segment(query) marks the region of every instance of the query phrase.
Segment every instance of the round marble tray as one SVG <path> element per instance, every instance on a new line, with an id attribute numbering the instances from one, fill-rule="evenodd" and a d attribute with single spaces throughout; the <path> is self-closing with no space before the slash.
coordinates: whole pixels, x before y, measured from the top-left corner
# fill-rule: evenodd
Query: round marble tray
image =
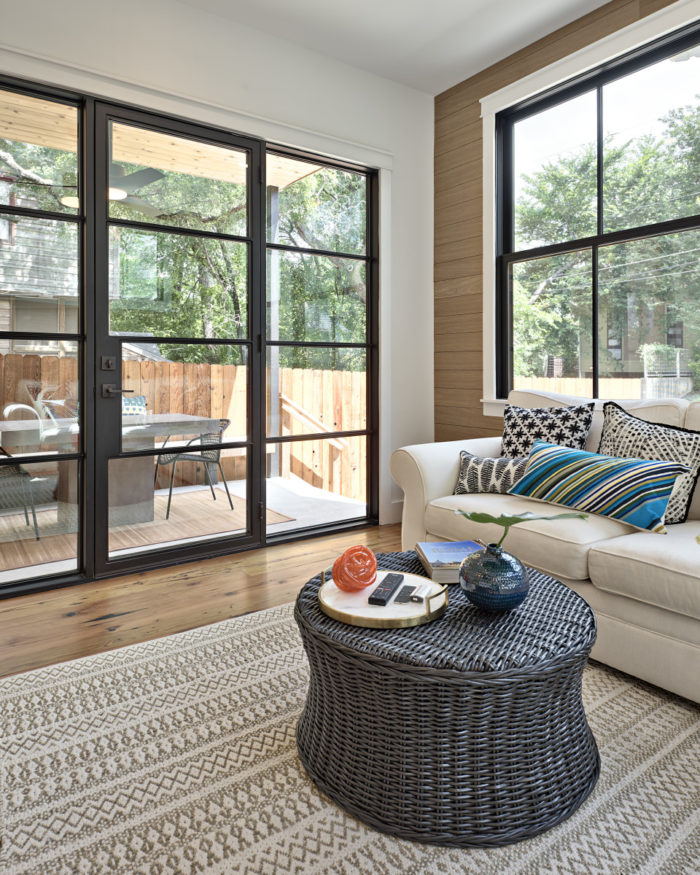
<path id="1" fill-rule="evenodd" d="M 428 578 L 405 572 L 402 585 L 430 585 L 430 591 L 423 602 L 410 602 L 403 604 L 395 604 L 393 598 L 387 606 L 369 605 L 368 598 L 371 593 L 389 571 L 378 571 L 376 582 L 360 591 L 346 592 L 338 588 L 330 575 L 324 572 L 325 581 L 321 585 L 318 595 L 320 606 L 324 613 L 337 620 L 351 625 L 378 628 L 398 628 L 420 625 L 438 618 L 444 613 L 448 602 L 447 586 L 436 583 Z"/>

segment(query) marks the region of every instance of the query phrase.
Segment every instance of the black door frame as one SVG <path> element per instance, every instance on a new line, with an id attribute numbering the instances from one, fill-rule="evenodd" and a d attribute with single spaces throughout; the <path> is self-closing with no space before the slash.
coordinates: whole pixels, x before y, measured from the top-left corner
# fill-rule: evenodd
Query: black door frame
<path id="1" fill-rule="evenodd" d="M 229 237 L 248 245 L 248 338 L 234 343 L 247 350 L 248 374 L 247 412 L 247 438 L 245 442 L 224 442 L 221 446 L 247 449 L 247 524 L 245 533 L 206 540 L 200 547 L 197 541 L 109 559 L 108 554 L 108 500 L 94 502 L 94 573 L 99 577 L 184 561 L 199 555 L 214 555 L 261 544 L 261 518 L 254 510 L 264 503 L 257 474 L 261 460 L 262 428 L 260 403 L 261 343 L 254 340 L 261 334 L 261 309 L 255 292 L 262 284 L 260 249 L 262 245 L 260 231 L 264 226 L 264 205 L 261 186 L 251 183 L 260 178 L 262 144 L 254 139 L 207 128 L 194 123 L 168 119 L 148 112 L 99 101 L 94 108 L 95 202 L 95 264 L 98 272 L 95 291 L 94 346 L 99 353 L 95 355 L 95 378 L 94 408 L 96 416 L 94 453 L 96 496 L 108 496 L 108 459 L 154 456 L 151 450 L 123 452 L 121 446 L 121 404 L 119 398 L 102 398 L 102 384 L 120 382 L 121 368 L 121 338 L 109 335 L 108 267 L 108 231 L 110 224 L 176 234 L 190 232 L 165 225 L 109 220 L 107 199 L 99 194 L 106 191 L 109 149 L 108 129 L 111 121 L 180 137 L 245 151 L 247 155 L 248 226 L 246 235 L 223 235 L 197 231 L 192 234 L 198 237 Z M 188 344 L 214 343 L 231 344 L 226 338 L 217 339 L 143 336 L 143 341 Z M 117 356 L 117 372 L 100 370 L 101 355 Z"/>

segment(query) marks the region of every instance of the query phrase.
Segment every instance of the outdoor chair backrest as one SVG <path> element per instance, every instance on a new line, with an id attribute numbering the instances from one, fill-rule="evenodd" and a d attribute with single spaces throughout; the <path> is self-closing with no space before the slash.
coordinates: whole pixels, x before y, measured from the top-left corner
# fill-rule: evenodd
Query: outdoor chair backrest
<path id="1" fill-rule="evenodd" d="M 158 465 L 170 464 L 180 458 L 187 457 L 190 461 L 196 456 L 205 462 L 218 463 L 220 459 L 222 438 L 224 432 L 230 424 L 230 419 L 220 419 L 218 431 L 203 433 L 189 441 L 187 446 L 192 445 L 192 451 L 183 454 L 173 453 L 161 453 L 158 457 Z M 200 446 L 208 449 L 199 449 Z"/>
<path id="2" fill-rule="evenodd" d="M 219 463 L 221 451 L 220 446 L 222 442 L 223 434 L 230 424 L 230 419 L 221 419 L 219 422 L 219 431 L 206 433 L 200 435 L 200 445 L 209 447 L 216 446 L 216 449 L 207 449 L 201 451 L 201 455 L 204 460 L 216 463 Z"/>
<path id="3" fill-rule="evenodd" d="M 215 463 L 219 461 L 221 452 L 220 445 L 222 441 L 222 431 L 220 431 L 201 434 L 199 438 L 199 443 L 204 447 L 216 447 L 216 449 L 202 449 L 200 454 L 203 460 Z"/>

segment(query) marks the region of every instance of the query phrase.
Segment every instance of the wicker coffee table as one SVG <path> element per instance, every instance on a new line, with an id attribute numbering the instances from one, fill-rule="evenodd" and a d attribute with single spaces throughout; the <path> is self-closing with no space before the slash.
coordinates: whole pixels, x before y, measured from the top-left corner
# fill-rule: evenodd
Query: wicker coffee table
<path id="1" fill-rule="evenodd" d="M 449 606 L 442 618 L 426 625 L 407 629 L 368 629 L 345 625 L 321 613 L 317 598 L 320 576 L 306 583 L 296 600 L 295 615 L 310 664 L 310 684 L 306 704 L 297 728 L 298 753 L 308 773 L 320 789 L 350 813 L 376 829 L 408 839 L 455 846 L 498 846 L 533 836 L 569 817 L 590 793 L 598 779 L 600 763 L 596 744 L 586 720 L 581 699 L 581 676 L 596 635 L 595 617 L 585 600 L 557 580 L 533 570 L 529 596 L 515 612 L 492 615 L 472 607 L 458 586 L 450 587 Z M 414 553 L 378 554 L 379 568 L 422 574 L 422 567 Z"/>

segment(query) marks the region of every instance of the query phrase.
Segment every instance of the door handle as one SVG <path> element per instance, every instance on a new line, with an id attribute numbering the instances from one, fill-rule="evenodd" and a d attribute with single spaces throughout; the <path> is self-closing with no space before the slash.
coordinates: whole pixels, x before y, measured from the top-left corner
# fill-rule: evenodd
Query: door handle
<path id="1" fill-rule="evenodd" d="M 133 393 L 134 389 L 126 389 L 118 387 L 114 384 L 107 383 L 102 385 L 101 393 L 103 398 L 110 398 L 129 393 Z"/>

